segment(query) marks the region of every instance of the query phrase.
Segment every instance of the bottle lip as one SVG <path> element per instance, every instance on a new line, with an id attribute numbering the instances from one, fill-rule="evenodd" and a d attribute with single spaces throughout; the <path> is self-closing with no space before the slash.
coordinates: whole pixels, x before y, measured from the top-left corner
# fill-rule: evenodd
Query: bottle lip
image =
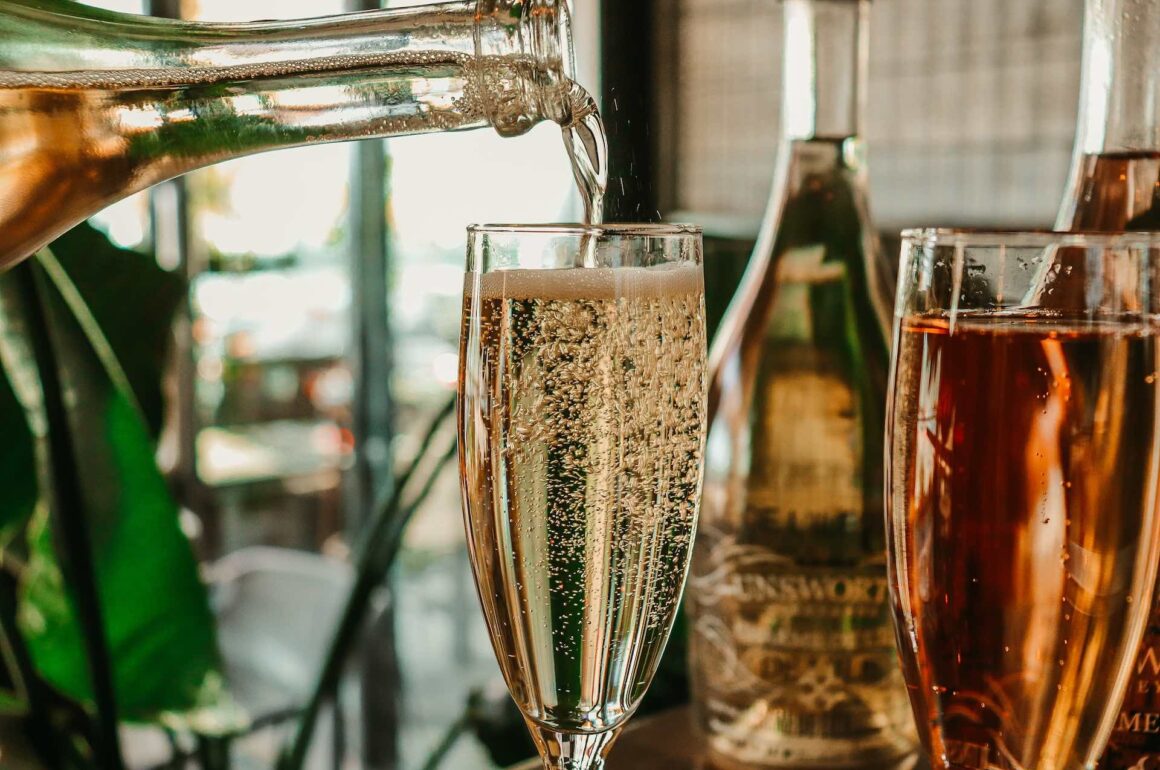
<path id="1" fill-rule="evenodd" d="M 1129 232 L 1067 231 L 1040 230 L 951 228 L 914 228 L 901 231 L 901 237 L 908 243 L 930 246 L 973 247 L 1015 247 L 1038 248 L 1063 247 L 1131 248 L 1135 247 L 1160 248 L 1160 232 L 1140 231 Z"/>
<path id="2" fill-rule="evenodd" d="M 468 227 L 468 234 L 524 234 L 609 237 L 665 237 L 698 236 L 704 232 L 700 226 L 681 223 L 615 223 L 596 225 L 589 225 L 574 223 L 548 223 L 544 224 L 476 224 Z"/>
<path id="3" fill-rule="evenodd" d="M 570 80 L 576 79 L 576 71 L 572 33 L 573 18 L 571 0 L 533 0 L 524 11 L 525 34 L 529 37 L 533 56 L 540 62 L 558 63 L 559 69 L 558 74 Z"/>
<path id="4" fill-rule="evenodd" d="M 480 66 L 475 68 L 479 79 L 479 94 L 487 119 L 504 136 L 515 136 L 524 133 L 541 120 L 551 120 L 565 125 L 570 119 L 569 97 L 575 73 L 570 0 L 476 0 L 475 51 Z M 497 72 L 499 81 L 508 81 L 506 87 L 497 91 L 488 79 Z"/>

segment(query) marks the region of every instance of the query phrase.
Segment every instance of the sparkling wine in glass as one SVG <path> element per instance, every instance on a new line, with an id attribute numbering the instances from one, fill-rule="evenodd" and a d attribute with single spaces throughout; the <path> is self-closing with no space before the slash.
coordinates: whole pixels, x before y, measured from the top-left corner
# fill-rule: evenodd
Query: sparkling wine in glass
<path id="1" fill-rule="evenodd" d="M 549 770 L 598 769 L 621 728 L 639 704 L 660 660 L 681 598 L 699 509 L 706 414 L 706 348 L 700 232 L 692 227 L 643 226 L 498 226 L 471 229 L 461 344 L 459 419 L 460 466 L 470 553 L 482 606 L 502 673 Z"/>
<path id="2" fill-rule="evenodd" d="M 935 769 L 1068 770 L 1094 767 L 1113 726 L 1148 614 L 1160 541 L 1156 514 L 1160 434 L 1157 381 L 1159 237 L 1151 234 L 1107 235 L 917 231 L 906 234 L 896 316 L 896 340 L 889 406 L 887 452 L 889 567 L 899 649 L 918 727 Z M 1062 304 L 1043 281 L 1043 264 L 1069 264 L 1078 259 L 1086 266 L 1083 291 L 1067 293 L 1075 304 Z"/>

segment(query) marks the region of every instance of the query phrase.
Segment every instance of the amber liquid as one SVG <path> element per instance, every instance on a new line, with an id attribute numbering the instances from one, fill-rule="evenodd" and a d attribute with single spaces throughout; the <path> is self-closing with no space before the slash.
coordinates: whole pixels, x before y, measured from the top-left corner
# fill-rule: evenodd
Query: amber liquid
<path id="1" fill-rule="evenodd" d="M 1160 231 L 1160 152 L 1144 151 L 1131 153 L 1092 154 L 1081 161 L 1077 182 L 1069 193 L 1058 223 L 1060 229 L 1106 231 Z M 1112 770 L 1154 770 L 1160 767 L 1160 661 L 1156 657 L 1160 649 L 1160 606 L 1155 606 L 1139 655 L 1137 666 L 1102 764 Z M 1078 298 L 1082 281 L 1076 278 L 1072 295 Z"/>
<path id="2" fill-rule="evenodd" d="M 1133 652 L 1125 646 L 1143 621 L 1140 599 L 1152 578 L 1139 551 L 1152 543 L 1152 513 L 1156 504 L 1157 400 L 1156 345 L 1151 326 L 1090 322 L 1069 323 L 1057 316 L 973 316 L 966 312 L 951 326 L 946 319 L 910 318 L 902 323 L 888 428 L 888 526 L 893 545 L 889 566 L 899 646 L 919 730 L 936 768 L 1039 770 L 1089 767 L 1096 758 L 1090 754 L 1112 726 L 1098 706 L 1115 698 L 1127 676 Z"/>
<path id="3" fill-rule="evenodd" d="M 1160 152 L 1149 152 L 1090 155 L 1083 159 L 1079 180 L 1070 192 L 1059 222 L 1060 229 L 1084 231 L 1149 231 L 1160 230 Z"/>

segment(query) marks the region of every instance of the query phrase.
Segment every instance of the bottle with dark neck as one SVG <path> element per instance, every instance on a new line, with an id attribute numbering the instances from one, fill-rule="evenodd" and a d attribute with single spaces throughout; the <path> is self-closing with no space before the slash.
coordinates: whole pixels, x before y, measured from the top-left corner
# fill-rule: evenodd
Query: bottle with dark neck
<path id="1" fill-rule="evenodd" d="M 890 312 L 876 237 L 869 215 L 867 171 L 860 131 L 865 93 L 868 2 L 864 0 L 785 0 L 783 141 L 768 208 L 750 265 L 713 347 L 705 494 L 688 602 L 693 626 L 690 658 L 698 718 L 717 768 L 738 768 L 882 766 L 912 754 L 915 747 L 907 696 L 899 674 L 888 602 L 882 498 L 882 449 L 888 350 L 884 329 Z"/>
<path id="2" fill-rule="evenodd" d="M 1058 230 L 1160 230 L 1160 0 L 1086 0 L 1081 91 L 1075 151 L 1069 185 L 1057 223 Z M 1160 770 L 1160 596 L 1157 597 L 1127 692 L 1101 765 L 1104 770 Z M 1075 263 L 1054 271 L 1056 280 L 1043 282 L 1058 294 L 1076 290 L 1084 265 Z"/>
<path id="3" fill-rule="evenodd" d="M 507 137 L 522 134 L 539 121 L 552 120 L 565 127 L 565 139 L 584 192 L 591 198 L 600 189 L 604 168 L 603 134 L 592 98 L 573 82 L 571 26 L 566 0 L 467 0 L 301 21 L 236 24 L 189 23 L 111 13 L 64 0 L 6 0 L 0 6 L 0 198 L 0 270 L 25 257 L 73 225 L 116 200 L 196 168 L 246 154 L 317 143 L 490 126 Z"/>
<path id="4" fill-rule="evenodd" d="M 1069 186 L 1057 223 L 1058 229 L 1111 231 L 1160 229 L 1160 0 L 1086 0 L 1081 92 L 1075 151 Z"/>

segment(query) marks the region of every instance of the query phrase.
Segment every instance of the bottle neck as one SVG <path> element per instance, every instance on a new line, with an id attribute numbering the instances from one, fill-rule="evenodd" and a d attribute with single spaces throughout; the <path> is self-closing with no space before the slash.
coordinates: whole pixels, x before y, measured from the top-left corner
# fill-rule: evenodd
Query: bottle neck
<path id="1" fill-rule="evenodd" d="M 1086 0 L 1081 93 L 1077 138 L 1077 153 L 1088 155 L 1160 150 L 1160 0 Z"/>
<path id="2" fill-rule="evenodd" d="M 302 20 L 237 23 L 190 22 L 108 12 L 58 0 L 13 0 L 0 14 L 0 30 L 7 42 L 0 52 L 0 73 L 8 77 L 23 73 L 84 75 L 85 79 L 99 86 L 107 80 L 119 87 L 136 85 L 139 79 L 151 84 L 179 86 L 233 81 L 276 74 L 309 74 L 374 66 L 377 61 L 416 51 L 449 56 L 474 56 L 475 0 L 462 0 L 412 8 L 364 12 Z"/>
<path id="3" fill-rule="evenodd" d="M 470 0 L 288 23 L 216 24 L 181 22 L 117 14 L 59 0 L 0 0 L 0 152 L 10 173 L 0 177 L 0 269 L 23 258 L 81 220 L 129 194 L 202 166 L 258 152 L 330 142 L 492 126 L 503 135 L 515 135 L 546 119 L 566 125 L 596 116 L 590 100 L 573 99 L 570 24 L 565 0 Z"/>
<path id="4" fill-rule="evenodd" d="M 839 138 L 860 134 L 865 106 L 867 64 L 868 60 L 869 0 L 784 0 L 783 132 L 786 139 Z"/>
<path id="5" fill-rule="evenodd" d="M 570 18 L 565 0 L 464 0 L 295 21 L 267 21 L 236 24 L 178 21 L 120 14 L 86 7 L 62 0 L 13 0 L 0 13 L 0 88 L 20 88 L 32 83 L 40 87 L 139 88 L 174 88 L 382 70 L 398 65 L 441 64 L 463 67 L 473 86 L 468 102 L 505 135 L 519 135 L 541 120 L 564 122 L 571 116 L 567 93 L 574 70 Z"/>

